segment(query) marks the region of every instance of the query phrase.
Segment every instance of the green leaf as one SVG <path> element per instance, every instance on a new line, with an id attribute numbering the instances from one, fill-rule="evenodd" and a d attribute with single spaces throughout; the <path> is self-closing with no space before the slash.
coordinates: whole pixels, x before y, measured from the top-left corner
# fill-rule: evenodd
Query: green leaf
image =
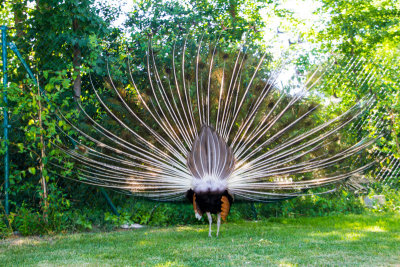
<path id="1" fill-rule="evenodd" d="M 62 86 L 65 88 L 69 88 L 70 84 L 70 83 L 69 79 L 64 79 L 62 82 Z"/>
<path id="2" fill-rule="evenodd" d="M 32 167 L 29 167 L 28 170 L 31 174 L 35 175 L 36 173 L 36 168 Z"/>
<path id="3" fill-rule="evenodd" d="M 21 154 L 24 150 L 24 144 L 22 143 L 18 143 L 17 145 L 19 149 L 19 151 Z"/>

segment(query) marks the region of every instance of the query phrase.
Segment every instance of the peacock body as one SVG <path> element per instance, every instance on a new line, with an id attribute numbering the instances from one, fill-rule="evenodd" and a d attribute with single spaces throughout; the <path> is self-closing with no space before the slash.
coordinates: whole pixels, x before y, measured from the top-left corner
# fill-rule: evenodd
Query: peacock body
<path id="1" fill-rule="evenodd" d="M 286 90 L 278 87 L 280 69 L 285 63 L 275 67 L 279 71 L 271 71 L 271 62 L 266 59 L 266 55 L 245 53 L 242 46 L 234 57 L 217 49 L 217 45 L 205 48 L 200 38 L 191 57 L 187 51 L 189 46 L 185 39 L 179 56 L 173 46 L 169 65 L 162 68 L 158 66 L 154 51 L 149 44 L 145 67 L 135 69 L 146 75 L 143 82 L 137 86 L 134 77 L 135 67 L 128 61 L 130 81 L 129 85 L 116 83 L 112 77 L 113 68 L 108 65 L 109 73 L 108 85 L 118 103 L 117 108 L 108 103 L 99 89 L 93 86 L 94 94 L 107 119 L 115 122 L 112 127 L 103 124 L 85 109 L 85 101 L 78 103 L 90 129 L 82 127 L 71 119 L 64 118 L 79 135 L 72 138 L 84 152 L 59 147 L 79 164 L 74 170 L 78 175 L 81 182 L 114 189 L 162 201 L 173 201 L 187 199 L 192 203 L 196 217 L 200 219 L 205 212 L 209 216 L 211 236 L 211 214 L 217 214 L 218 232 L 221 218 L 226 220 L 233 200 L 272 202 L 307 194 L 306 190 L 321 187 L 327 189 L 319 193 L 332 191 L 332 186 L 368 169 L 372 163 L 360 164 L 360 153 L 374 142 L 376 138 L 363 137 L 351 144 L 339 144 L 343 131 L 360 127 L 359 119 L 373 103 L 373 98 L 366 94 L 344 113 L 314 123 L 314 114 L 318 106 L 311 99 L 310 94 L 317 86 L 325 86 L 324 76 L 339 83 L 347 81 L 348 73 L 357 73 L 356 79 L 351 78 L 347 86 L 364 87 L 372 86 L 376 78 L 371 70 L 363 69 L 362 59 L 356 58 L 345 60 L 338 70 L 333 68 L 338 65 L 329 60 L 311 73 L 303 76 L 302 83 L 295 86 L 295 90 Z M 251 62 L 250 55 L 257 60 Z"/>

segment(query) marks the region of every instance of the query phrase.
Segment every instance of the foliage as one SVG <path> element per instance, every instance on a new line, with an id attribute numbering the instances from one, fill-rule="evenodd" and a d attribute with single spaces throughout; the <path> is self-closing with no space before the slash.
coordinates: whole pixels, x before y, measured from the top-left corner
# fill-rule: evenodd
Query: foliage
<path id="1" fill-rule="evenodd" d="M 188 203 L 158 203 L 144 199 L 127 199 L 124 203 L 120 203 L 118 198 L 114 199 L 116 204 L 121 204 L 119 210 L 120 217 L 108 211 L 104 211 L 101 207 L 78 209 L 77 207 L 71 208 L 68 203 L 62 203 L 65 199 L 58 196 L 58 200 L 50 200 L 49 218 L 47 223 L 43 220 L 43 216 L 38 212 L 24 204 L 13 213 L 11 223 L 13 229 L 23 235 L 38 235 L 82 231 L 109 230 L 122 227 L 120 225 L 138 223 L 142 225 L 159 226 L 197 224 L 208 225 L 205 215 L 199 222 L 193 215 L 193 207 Z M 235 203 L 227 220 L 231 223 L 246 220 L 261 220 L 273 218 L 287 218 L 313 216 L 329 216 L 341 214 L 367 213 L 360 198 L 342 190 L 338 196 L 330 195 L 323 196 L 315 195 L 270 204 L 266 203 Z M 3 227 L 2 235 L 10 234 L 9 230 Z"/>
<path id="2" fill-rule="evenodd" d="M 76 93 L 77 70 L 84 64 L 88 64 L 97 57 L 92 54 L 97 52 L 92 46 L 97 38 L 104 38 L 114 31 L 110 24 L 117 9 L 106 6 L 94 6 L 92 1 L 54 1 L 50 0 L 37 2 L 33 7 L 26 1 L 2 2 L 5 8 L 0 11 L 2 22 L 9 26 L 8 41 L 16 44 L 29 66 L 39 68 L 38 81 L 45 93 L 40 95 L 38 88 L 31 79 L 27 79 L 26 71 L 13 53 L 9 50 L 8 57 L 9 79 L 8 98 L 11 121 L 9 151 L 11 158 L 10 188 L 9 192 L 11 208 L 15 217 L 13 227 L 22 234 L 41 234 L 89 227 L 86 221 L 71 210 L 70 199 L 81 199 L 86 191 L 76 192 L 81 186 L 73 186 L 58 176 L 52 164 L 56 163 L 67 168 L 73 168 L 71 164 L 63 160 L 63 154 L 56 146 L 62 143 L 69 143 L 72 148 L 71 140 L 66 139 L 63 130 L 74 136 L 69 126 L 63 121 L 59 112 L 69 120 L 77 114 L 73 98 Z M 74 62 L 77 50 L 85 55 L 79 65 Z M 1 177 L 4 169 L 1 161 Z M 4 146 L 2 146 L 0 152 L 4 154 Z M 44 180 L 45 186 L 38 182 Z M 100 10 L 104 16 L 99 15 Z M 74 222 L 72 228 L 70 221 Z"/>
<path id="3" fill-rule="evenodd" d="M 287 218 L 310 216 L 330 216 L 340 214 L 358 214 L 365 213 L 365 208 L 360 197 L 355 195 L 354 193 L 343 190 L 339 190 L 336 194 L 326 195 L 321 195 L 315 194 L 292 199 L 280 202 L 272 203 L 255 203 L 251 204 L 247 203 L 243 203 L 235 204 L 232 208 L 232 213 L 229 217 L 228 221 L 239 220 L 243 218 L 250 219 L 263 219 L 276 217 Z"/>
<path id="4" fill-rule="evenodd" d="M 69 1 L 47 0 L 43 0 L 35 3 L 32 8 L 27 6 L 27 1 L 22 1 L 13 5 L 19 5 L 20 11 L 25 13 L 26 19 L 23 23 L 23 35 L 19 36 L 15 40 L 20 50 L 26 52 L 35 51 L 35 61 L 39 70 L 45 70 L 60 71 L 72 66 L 74 46 L 78 45 L 81 53 L 86 56 L 82 57 L 86 63 L 90 60 L 89 54 L 92 49 L 91 44 L 93 38 L 108 38 L 114 29 L 110 25 L 117 15 L 118 9 L 105 5 L 94 5 L 94 0 L 75 0 Z"/>
<path id="5" fill-rule="evenodd" d="M 397 45 L 400 37 L 399 17 L 398 17 L 400 5 L 397 1 L 390 0 L 380 1 L 366 0 L 344 1 L 322 0 L 321 12 L 330 14 L 331 18 L 327 23 L 326 28 L 317 34 L 317 40 L 332 40 L 332 37 L 336 37 L 334 42 L 325 42 L 324 45 L 331 49 L 336 47 L 346 54 L 353 54 L 373 55 L 375 51 L 385 43 L 390 43 L 393 45 Z"/>
<path id="6" fill-rule="evenodd" d="M 387 0 L 383 1 L 374 1 L 370 0 L 364 1 L 340 1 L 322 0 L 322 6 L 319 10 L 319 15 L 328 14 L 329 18 L 324 28 L 318 32 L 312 31 L 308 33 L 309 40 L 319 44 L 322 51 L 333 51 L 347 58 L 363 58 L 368 64 L 365 69 L 358 71 L 360 72 L 375 69 L 374 75 L 375 90 L 367 92 L 357 87 L 351 87 L 347 90 L 342 90 L 339 85 L 324 87 L 324 92 L 330 97 L 340 98 L 342 100 L 336 109 L 341 109 L 353 99 L 358 99 L 369 92 L 375 96 L 377 103 L 371 114 L 380 114 L 386 122 L 386 135 L 382 140 L 380 147 L 386 155 L 392 153 L 398 158 L 400 157 L 400 148 L 398 139 L 400 135 L 398 127 L 400 123 L 399 81 L 399 62 L 400 50 L 398 45 L 400 36 L 399 20 L 400 6 L 398 1 Z M 378 132 L 382 129 L 369 124 L 369 129 Z"/>
<path id="7" fill-rule="evenodd" d="M 376 213 L 386 212 L 391 213 L 400 213 L 400 195 L 397 189 L 393 188 L 390 187 L 390 186 L 378 184 L 374 184 L 374 185 L 370 190 L 368 197 L 372 198 L 374 196 L 379 195 L 383 195 L 385 199 L 385 203 L 383 204 L 376 203 L 375 208 L 370 209 Z"/>
<path id="8" fill-rule="evenodd" d="M 155 51 L 161 55 L 171 53 L 173 45 L 181 48 L 185 40 L 182 36 L 186 34 L 198 41 L 201 36 L 210 43 L 217 41 L 227 50 L 236 50 L 238 44 L 246 38 L 250 51 L 264 50 L 262 29 L 265 25 L 262 14 L 263 8 L 278 12 L 283 19 L 290 19 L 290 11 L 278 9 L 279 1 L 244 0 L 190 1 L 135 1 L 135 7 L 125 24 L 131 36 L 123 35 L 123 31 L 113 27 L 111 23 L 122 12 L 117 8 L 106 5 L 96 5 L 93 0 L 76 0 L 68 1 L 46 0 L 37 1 L 17 0 L 1 2 L 0 23 L 10 26 L 10 40 L 16 44 L 35 73 L 46 94 L 41 96 L 33 81 L 27 78 L 25 70 L 13 54 L 9 51 L 9 100 L 11 124 L 10 137 L 11 172 L 10 179 L 10 196 L 12 213 L 7 217 L 1 211 L 0 218 L 0 237 L 9 237 L 15 230 L 24 235 L 38 235 L 79 231 L 109 230 L 127 223 L 137 223 L 154 226 L 206 223 L 204 219 L 200 222 L 195 219 L 190 203 L 157 203 L 137 198 L 127 198 L 116 193 L 109 192 L 120 213 L 120 217 L 106 211 L 106 203 L 96 188 L 62 179 L 59 175 L 70 177 L 77 174 L 73 164 L 56 147 L 60 144 L 65 144 L 73 151 L 78 150 L 70 139 L 64 137 L 63 130 L 78 140 L 78 135 L 61 119 L 53 116 L 58 108 L 68 121 L 79 119 L 84 116 L 76 109 L 77 92 L 75 86 L 79 75 L 83 76 L 81 99 L 88 104 L 88 113 L 109 127 L 114 127 L 96 103 L 88 73 L 104 99 L 110 102 L 116 110 L 121 109 L 120 103 L 113 101 L 108 80 L 105 56 L 110 64 L 112 73 L 119 84 L 125 84 L 128 67 L 125 60 L 129 58 L 134 66 L 132 76 L 144 90 L 149 87 L 142 83 L 146 75 L 142 63 L 146 57 L 148 37 L 152 37 Z M 386 155 L 400 156 L 399 139 L 400 130 L 399 53 L 399 4 L 394 1 L 343 1 L 321 0 L 322 6 L 318 12 L 329 19 L 321 32 L 310 31 L 307 35 L 309 41 L 319 44 L 319 51 L 324 55 L 329 50 L 334 50 L 337 55 L 349 58 L 355 56 L 365 57 L 368 69 L 387 70 L 385 78 L 377 81 L 377 90 L 372 92 L 377 100 L 376 108 L 366 115 L 385 114 L 387 136 L 376 145 Z M 270 204 L 235 203 L 228 218 L 229 222 L 238 222 L 244 219 L 260 219 L 278 217 L 324 216 L 345 213 L 364 213 L 361 198 L 353 193 L 341 188 L 337 194 L 308 196 Z M 326 108 L 316 120 L 331 116 L 349 107 L 353 102 L 369 92 L 332 82 L 321 91 L 326 98 L 343 99 L 340 103 Z M 385 194 L 388 203 L 373 212 L 397 212 L 399 208 L 399 194 L 395 189 L 375 187 L 369 194 Z M 299 72 L 312 68 L 313 58 L 318 54 L 314 51 L 308 56 L 302 57 L 297 63 Z M 42 176 L 46 180 L 48 193 L 45 201 L 40 180 Z M 364 132 L 378 132 L 376 125 L 368 125 Z M 87 131 L 91 123 L 81 121 L 81 127 Z M 61 172 L 49 163 L 56 163 L 65 169 Z M 172 62 L 162 59 L 159 65 L 168 66 Z M 0 164 L 0 176 L 3 177 L 3 160 Z M 142 107 L 135 106 L 138 112 L 145 112 Z M 354 132 L 347 137 L 358 139 Z M 130 88 L 126 87 L 122 93 L 128 94 Z M 350 83 L 357 74 L 346 81 Z M 39 123 L 39 113 L 44 123 Z M 4 153 L 3 141 L 0 153 Z M 136 101 L 134 94 L 130 102 Z M 45 155 L 40 154 L 44 147 Z M 188 47 L 193 46 L 188 40 Z"/>
<path id="9" fill-rule="evenodd" d="M 2 212 L 0 215 L 0 239 L 6 238 L 12 236 L 13 234 L 13 230 L 12 225 L 14 221 L 14 219 L 15 213 L 11 213 L 8 215 L 4 212 L 4 208 L 1 202 L 0 205 Z"/>
<path id="10" fill-rule="evenodd" d="M 262 38 L 260 29 L 265 25 L 260 12 L 266 6 L 273 7 L 272 1 L 254 1 L 236 0 L 222 1 L 223 0 L 211 1 L 206 0 L 198 1 L 189 0 L 183 1 L 171 1 L 159 2 L 144 0 L 135 2 L 134 10 L 125 25 L 131 28 L 132 37 L 136 38 L 144 33 L 156 36 L 170 43 L 174 41 L 175 37 L 189 32 L 195 35 L 215 33 L 221 30 L 226 31 L 227 40 L 234 41 L 241 40 L 243 33 L 248 32 L 250 29 L 253 38 L 258 39 Z"/>

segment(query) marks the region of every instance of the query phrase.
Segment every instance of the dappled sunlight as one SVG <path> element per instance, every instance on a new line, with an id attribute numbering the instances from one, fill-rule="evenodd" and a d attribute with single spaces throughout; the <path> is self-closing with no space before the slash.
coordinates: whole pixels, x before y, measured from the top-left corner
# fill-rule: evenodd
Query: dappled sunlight
<path id="1" fill-rule="evenodd" d="M 176 231 L 179 232 L 196 232 L 200 233 L 201 232 L 205 232 L 207 230 L 208 232 L 208 228 L 206 227 L 201 227 L 185 226 L 181 226 L 177 227 Z"/>
<path id="2" fill-rule="evenodd" d="M 371 226 L 369 227 L 365 227 L 364 230 L 370 232 L 387 232 L 387 230 L 382 228 L 383 227 L 377 226 Z"/>
<path id="3" fill-rule="evenodd" d="M 338 236 L 342 234 L 337 231 L 330 231 L 328 232 L 315 232 L 310 234 L 310 236 L 317 237 L 323 237 Z"/>
<path id="4" fill-rule="evenodd" d="M 158 267 L 162 267 L 177 266 L 182 266 L 182 264 L 180 264 L 176 261 L 166 261 L 168 262 L 160 263 L 153 266 Z"/>
<path id="5" fill-rule="evenodd" d="M 279 265 L 279 266 L 284 267 L 288 267 L 297 266 L 297 264 L 290 263 L 286 262 L 284 260 L 280 262 Z"/>
<path id="6" fill-rule="evenodd" d="M 158 233 L 163 233 L 170 232 L 173 230 L 170 228 L 154 228 L 149 231 L 144 233 L 145 235 L 149 235 L 148 234 L 157 232 Z"/>
<path id="7" fill-rule="evenodd" d="M 191 231 L 195 231 L 199 229 L 197 229 L 192 226 L 180 226 L 178 227 L 177 227 L 176 231 L 180 232 Z"/>
<path id="8" fill-rule="evenodd" d="M 351 227 L 341 227 L 342 229 L 341 231 L 339 230 L 316 232 L 312 232 L 309 236 L 317 238 L 330 238 L 334 237 L 343 241 L 358 241 L 364 239 L 362 238 L 367 238 L 367 233 L 384 233 L 389 231 L 381 226 L 375 225 L 369 225 L 369 226 L 358 223 L 346 223 L 347 226 L 351 225 Z"/>
<path id="9" fill-rule="evenodd" d="M 344 260 L 350 266 L 367 265 L 371 266 L 396 264 L 400 260 L 398 253 L 400 241 L 400 231 L 396 217 L 370 217 L 366 216 L 348 217 L 293 219 L 285 220 L 285 224 L 263 221 L 255 227 L 255 223 L 246 221 L 226 224 L 219 238 L 207 238 L 208 226 L 202 225 L 167 227 L 149 227 L 144 231 L 131 231 L 102 233 L 62 235 L 53 237 L 17 238 L 0 243 L 0 262 L 5 265 L 55 264 L 64 266 L 79 265 L 103 266 L 107 265 L 128 266 L 217 266 L 226 265 L 241 266 L 245 264 L 261 266 L 269 265 L 278 266 L 316 265 L 321 266 L 342 264 Z M 213 224 L 213 235 L 217 229 Z M 357 229 L 347 228 L 351 225 Z"/>
<path id="10" fill-rule="evenodd" d="M 151 242 L 147 240 L 142 240 L 138 242 L 138 245 L 143 246 L 147 246 L 152 245 L 152 242 Z"/>
<path id="11" fill-rule="evenodd" d="M 363 231 L 374 232 L 386 232 L 387 230 L 385 226 L 380 223 L 378 224 L 380 225 L 374 225 L 368 224 L 370 225 L 358 223 L 350 223 L 352 224 L 347 224 L 346 227 L 342 227 L 342 229 L 347 229 Z"/>
<path id="12" fill-rule="evenodd" d="M 342 240 L 351 241 L 356 241 L 361 239 L 361 238 L 365 236 L 366 235 L 358 233 L 352 232 L 348 233 L 347 233 L 342 236 Z"/>
<path id="13" fill-rule="evenodd" d="M 343 240 L 346 241 L 357 241 L 366 236 L 365 235 L 365 234 L 358 232 L 344 232 L 334 231 L 330 231 L 328 232 L 324 232 L 312 233 L 311 236 L 318 238 L 327 238 L 334 237 L 337 239 Z"/>
<path id="14" fill-rule="evenodd" d="M 1 244 L 8 244 L 9 246 L 13 246 L 32 245 L 39 245 L 39 244 L 44 242 L 44 240 L 38 237 L 24 237 L 26 238 L 22 238 L 10 239 L 0 243 Z"/>
<path id="15" fill-rule="evenodd" d="M 366 222 L 362 221 L 352 222 L 342 222 L 339 224 L 335 224 L 335 228 L 346 229 L 357 230 L 361 231 L 374 232 L 387 232 L 388 230 L 388 222 L 382 220 L 378 220 L 374 222 Z"/>
<path id="16" fill-rule="evenodd" d="M 264 239 L 260 239 L 258 242 L 258 244 L 265 245 L 271 245 L 274 243 L 272 241 Z"/>

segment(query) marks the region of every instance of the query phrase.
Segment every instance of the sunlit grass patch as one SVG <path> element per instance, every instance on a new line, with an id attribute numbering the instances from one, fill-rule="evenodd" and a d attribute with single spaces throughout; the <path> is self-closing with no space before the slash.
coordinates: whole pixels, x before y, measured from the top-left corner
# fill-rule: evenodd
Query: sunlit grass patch
<path id="1" fill-rule="evenodd" d="M 72 265 L 157 266 L 233 266 L 248 265 L 252 266 L 269 265 L 278 266 L 319 265 L 361 266 L 394 265 L 400 263 L 400 215 L 348 215 L 316 218 L 272 219 L 255 222 L 246 221 L 222 224 L 220 237 L 208 238 L 208 225 L 201 225 L 155 228 L 147 227 L 138 229 L 105 233 L 94 233 L 11 239 L 4 241 L 0 244 L 0 262 L 4 265 Z M 212 229 L 215 236 L 215 224 Z"/>

